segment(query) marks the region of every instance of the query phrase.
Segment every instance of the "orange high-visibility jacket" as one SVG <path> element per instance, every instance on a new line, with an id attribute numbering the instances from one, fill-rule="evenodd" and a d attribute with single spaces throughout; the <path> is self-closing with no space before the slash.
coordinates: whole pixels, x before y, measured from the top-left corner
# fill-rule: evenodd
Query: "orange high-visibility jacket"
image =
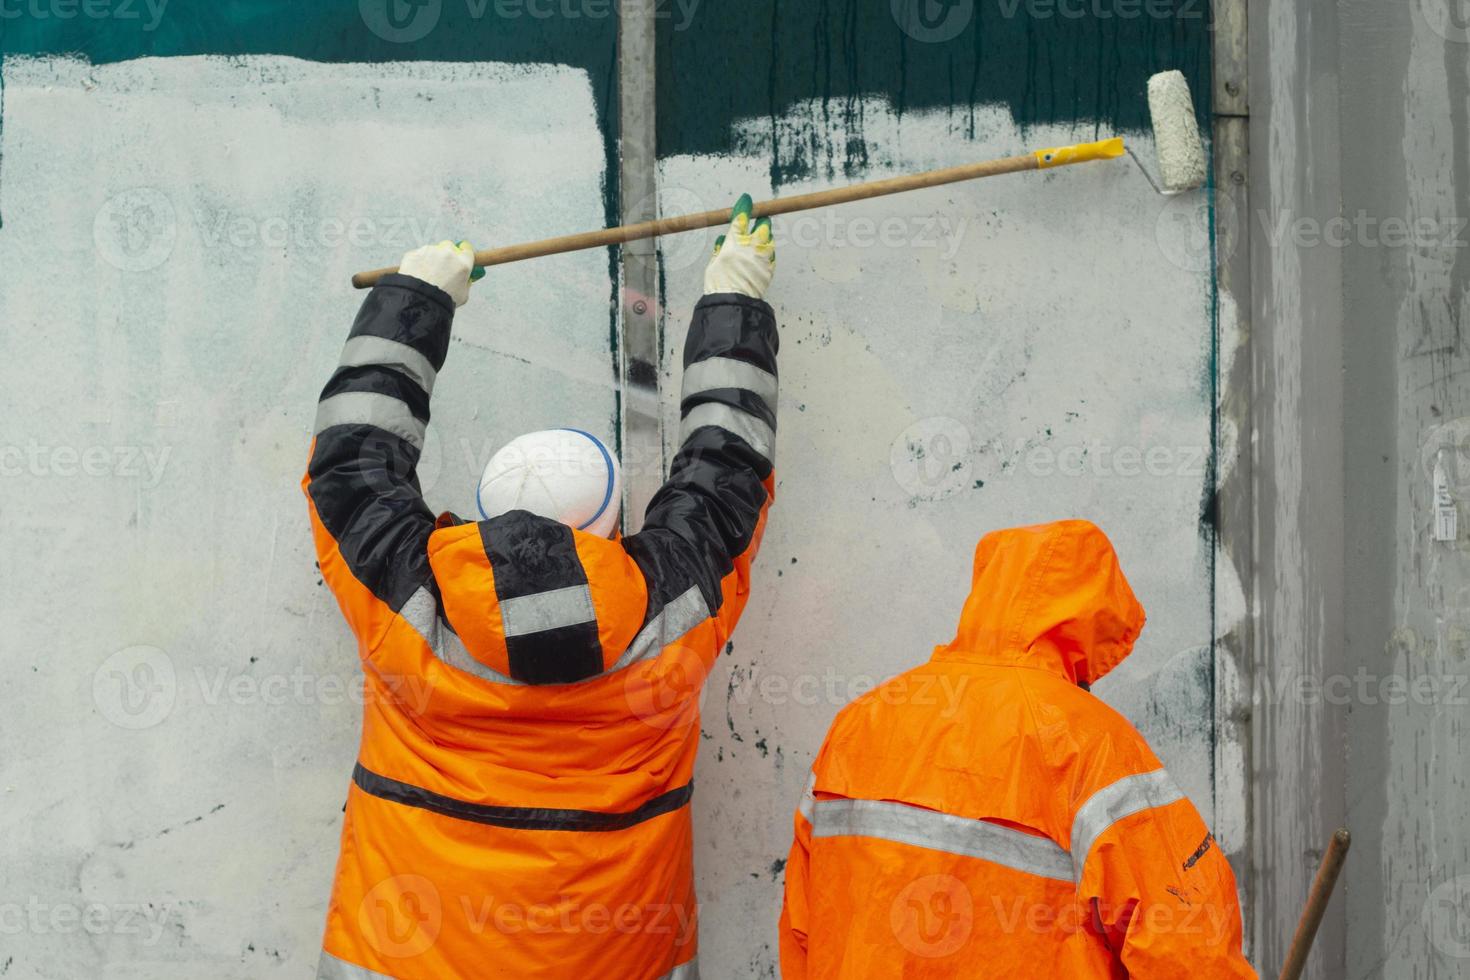
<path id="1" fill-rule="evenodd" d="M 611 541 L 520 510 L 475 523 L 430 513 L 415 475 L 429 416 L 429 395 L 448 350 L 454 307 L 447 294 L 416 279 L 394 274 L 368 295 L 320 401 L 305 489 L 322 574 L 359 642 L 365 701 L 362 741 L 348 796 L 319 978 L 691 978 L 697 973 L 689 800 L 699 735 L 698 691 L 746 603 L 752 565 L 773 495 L 777 333 L 772 309 L 762 301 L 729 294 L 705 296 L 695 308 L 684 357 L 681 447 L 639 533 Z"/>
<path id="2" fill-rule="evenodd" d="M 873 980 L 877 978 L 1142 978 L 1162 980 L 1256 977 L 1241 954 L 1241 922 L 1233 873 L 1204 823 L 1133 726 L 1082 687 L 1105 675 L 1129 653 L 1145 619 L 1104 533 L 1086 521 L 1069 521 L 988 534 L 977 547 L 972 586 L 955 639 L 925 665 L 900 675 L 852 703 L 839 714 L 814 764 L 811 782 L 797 813 L 779 931 L 783 980 Z"/>

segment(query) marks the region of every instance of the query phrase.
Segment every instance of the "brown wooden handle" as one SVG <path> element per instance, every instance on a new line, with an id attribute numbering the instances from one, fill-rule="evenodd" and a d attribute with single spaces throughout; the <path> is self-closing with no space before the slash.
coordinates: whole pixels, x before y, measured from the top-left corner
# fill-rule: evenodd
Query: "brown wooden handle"
<path id="1" fill-rule="evenodd" d="M 1028 154 L 934 170 L 756 203 L 753 212 L 756 217 L 780 215 L 995 175 L 1040 169 L 1038 155 Z M 730 219 L 730 210 L 721 209 L 651 221 L 477 252 L 474 263 L 486 267 L 550 255 L 600 247 L 726 224 Z M 397 271 L 397 266 L 355 274 L 351 283 L 359 289 L 372 287 L 383 277 Z"/>
<path id="2" fill-rule="evenodd" d="M 1348 829 L 1339 829 L 1334 834 L 1316 875 L 1280 976 L 1281 980 L 1299 980 L 1304 969 L 1316 934 L 1320 925 L 1351 844 L 1351 837 Z"/>

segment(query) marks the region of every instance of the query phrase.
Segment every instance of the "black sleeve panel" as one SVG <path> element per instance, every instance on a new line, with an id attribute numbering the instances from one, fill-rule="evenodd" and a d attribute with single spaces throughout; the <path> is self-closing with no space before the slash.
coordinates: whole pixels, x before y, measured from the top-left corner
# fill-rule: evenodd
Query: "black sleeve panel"
<path id="1" fill-rule="evenodd" d="M 381 365 L 339 367 L 329 380 L 319 398 L 323 401 L 335 395 L 350 392 L 361 392 L 386 395 L 405 403 L 416 420 L 426 424 L 430 419 L 429 393 L 412 379 L 397 371 Z"/>
<path id="2" fill-rule="evenodd" d="M 402 439 L 372 425 L 338 426 L 318 436 L 311 463 L 309 493 L 324 527 L 335 540 L 351 575 L 389 608 L 397 611 L 419 587 L 433 585 L 427 557 L 427 541 L 435 526 L 434 516 L 423 500 L 415 472 L 420 450 Z"/>
<path id="3" fill-rule="evenodd" d="M 369 294 L 359 311 L 349 335 L 349 339 L 365 336 L 379 337 L 408 345 L 429 359 L 436 370 L 442 368 L 447 355 L 450 335 L 449 326 L 455 311 L 452 299 L 440 288 L 412 277 L 394 273 L 384 277 Z"/>
<path id="4" fill-rule="evenodd" d="M 774 430 L 776 426 L 775 406 L 770 404 L 764 397 L 748 389 L 728 387 L 709 389 L 686 395 L 681 402 L 681 411 L 685 416 L 694 408 L 702 404 L 723 404 L 752 415 Z"/>
<path id="5" fill-rule="evenodd" d="M 421 586 L 435 590 L 425 549 L 436 522 L 423 499 L 416 474 L 428 412 L 433 371 L 416 378 L 403 370 L 403 358 L 359 346 L 387 341 L 408 347 L 437 371 L 446 358 L 454 310 L 451 299 L 441 289 L 409 277 L 391 274 L 368 294 L 352 327 L 347 350 L 367 351 L 344 361 L 325 386 L 320 398 L 313 453 L 308 466 L 307 490 L 323 527 L 334 539 L 351 576 L 395 611 Z"/>
<path id="6" fill-rule="evenodd" d="M 776 375 L 779 341 L 774 312 L 766 301 L 732 293 L 706 295 L 697 303 L 686 342 L 683 365 L 686 369 L 692 364 L 713 357 L 730 357 L 750 363 Z"/>
<path id="7" fill-rule="evenodd" d="M 768 497 L 765 483 L 773 474 L 773 459 L 738 432 L 752 426 L 774 434 L 776 362 L 779 340 L 774 313 L 766 302 L 734 294 L 706 295 L 696 307 L 685 347 L 682 445 L 674 459 L 668 479 L 650 503 L 642 532 L 625 539 L 625 546 L 645 575 L 649 591 L 648 619 L 657 615 L 663 606 L 697 584 L 713 615 L 723 603 L 721 581 L 749 550 Z M 711 409 L 724 415 L 691 416 Z M 717 379 L 702 387 L 699 377 Z"/>

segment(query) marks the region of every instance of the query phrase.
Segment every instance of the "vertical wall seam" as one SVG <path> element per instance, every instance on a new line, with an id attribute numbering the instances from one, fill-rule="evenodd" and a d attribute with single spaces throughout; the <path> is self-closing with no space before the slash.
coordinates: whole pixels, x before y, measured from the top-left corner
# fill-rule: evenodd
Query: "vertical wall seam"
<path id="1" fill-rule="evenodd" d="M 647 505 L 663 479 L 664 466 L 659 384 L 661 303 L 656 239 L 625 242 L 620 251 L 621 304 L 618 352 L 620 403 L 619 438 L 624 470 L 623 526 L 626 534 L 639 530 Z M 622 222 L 627 225 L 657 218 L 656 55 L 657 5 L 641 0 L 624 0 L 619 5 L 618 55 L 620 144 L 618 181 L 621 189 Z"/>
<path id="2" fill-rule="evenodd" d="M 1213 547 L 1211 553 L 1211 618 L 1215 832 L 1236 865 L 1242 897 L 1247 952 L 1261 950 L 1255 925 L 1262 910 L 1258 882 L 1259 857 L 1252 817 L 1253 746 L 1251 700 L 1254 688 L 1255 624 L 1257 582 L 1255 560 L 1258 526 L 1254 488 L 1253 381 L 1249 317 L 1251 312 L 1248 165 L 1249 70 L 1248 53 L 1248 0 L 1215 0 L 1210 102 L 1213 170 L 1210 192 L 1215 274 L 1212 295 L 1212 404 L 1210 489 L 1213 495 Z M 1244 602 L 1239 620 L 1220 630 L 1221 593 L 1233 584 L 1219 580 L 1227 568 L 1239 583 Z M 1222 322 L 1222 299 L 1228 297 L 1234 322 Z M 1223 596 L 1234 607 L 1234 594 Z"/>

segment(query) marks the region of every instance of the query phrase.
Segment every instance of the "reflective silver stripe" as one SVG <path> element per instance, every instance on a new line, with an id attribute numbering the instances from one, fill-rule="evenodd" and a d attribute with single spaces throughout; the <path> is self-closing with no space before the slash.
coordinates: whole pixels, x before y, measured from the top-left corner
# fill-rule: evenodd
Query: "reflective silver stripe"
<path id="1" fill-rule="evenodd" d="M 395 980 L 391 976 L 373 971 L 361 966 L 342 960 L 323 950 L 318 967 L 317 980 Z"/>
<path id="2" fill-rule="evenodd" d="M 451 630 L 441 625 L 438 630 L 438 640 L 433 645 L 433 652 L 441 662 L 492 683 L 520 686 L 524 686 L 523 682 L 501 673 L 486 665 L 472 655 L 465 646 L 462 640 Z"/>
<path id="3" fill-rule="evenodd" d="M 458 636 L 439 619 L 436 600 L 425 587 L 414 592 L 399 611 L 399 615 L 423 638 L 441 662 L 492 683 L 524 686 L 523 682 L 490 668 L 472 655 Z M 606 672 L 576 683 L 587 683 L 641 660 L 656 656 L 666 647 L 706 620 L 710 615 L 699 587 L 695 585 L 668 604 L 640 632 L 615 664 Z M 517 635 L 507 623 L 505 635 Z M 591 610 L 589 593 L 586 607 Z"/>
<path id="4" fill-rule="evenodd" d="M 425 587 L 414 592 L 399 611 L 399 615 L 422 637 L 437 659 L 447 665 L 493 683 L 523 686 L 522 682 L 500 673 L 485 665 L 471 654 L 457 635 L 440 620 L 436 600 Z"/>
<path id="5" fill-rule="evenodd" d="M 413 379 L 427 393 L 432 393 L 437 374 L 429 359 L 409 345 L 376 336 L 359 336 L 347 340 L 339 364 L 344 367 L 379 366 L 395 369 Z"/>
<path id="6" fill-rule="evenodd" d="M 709 618 L 710 614 L 702 592 L 697 584 L 667 604 L 637 635 L 608 672 L 617 671 L 634 663 L 659 655 L 664 648 L 674 643 L 691 630 Z"/>
<path id="7" fill-rule="evenodd" d="M 714 357 L 691 365 L 683 371 L 682 396 L 687 397 L 708 391 L 733 388 L 749 390 L 763 398 L 772 411 L 777 408 L 778 382 L 776 376 L 745 361 L 723 357 Z"/>
<path id="8" fill-rule="evenodd" d="M 370 392 L 345 392 L 325 399 L 319 402 L 314 431 L 318 435 L 335 425 L 366 424 L 385 430 L 406 440 L 421 450 L 423 446 L 426 424 L 415 417 L 406 403 L 392 396 Z"/>
<path id="9" fill-rule="evenodd" d="M 813 837 L 866 836 L 981 859 L 1022 872 L 1067 883 L 1073 883 L 1072 862 L 1066 851 L 1049 839 L 1035 836 L 993 823 L 885 801 L 840 799 L 815 801 L 814 809 Z"/>
<path id="10" fill-rule="evenodd" d="M 439 625 L 436 600 L 427 588 L 421 587 L 412 594 L 399 611 L 400 616 L 431 646 L 436 642 Z"/>
<path id="11" fill-rule="evenodd" d="M 596 621 L 589 585 L 583 584 L 519 597 L 504 599 L 499 603 L 504 633 L 507 638 Z"/>
<path id="12" fill-rule="evenodd" d="M 1095 793 L 1079 808 L 1072 823 L 1070 844 L 1076 882 L 1080 883 L 1089 853 L 1099 837 L 1118 821 L 1144 810 L 1164 806 L 1184 798 L 1183 794 L 1163 768 L 1152 772 L 1123 778 Z"/>
<path id="13" fill-rule="evenodd" d="M 659 978 L 657 980 L 698 980 L 699 972 L 696 958 L 685 963 Z"/>
<path id="14" fill-rule="evenodd" d="M 814 789 L 816 778 L 814 771 L 810 775 L 798 806 L 797 811 L 809 824 L 813 822 L 813 811 L 815 802 Z"/>
<path id="15" fill-rule="evenodd" d="M 396 980 L 394 978 L 342 960 L 323 950 L 318 965 L 317 980 Z M 697 958 L 684 963 L 656 980 L 699 980 Z"/>
<path id="16" fill-rule="evenodd" d="M 686 441 L 696 430 L 706 426 L 717 426 L 741 438 L 769 461 L 773 460 L 775 431 L 763 421 L 746 412 L 723 404 L 710 402 L 695 406 L 684 418 L 681 425 L 680 442 Z"/>

